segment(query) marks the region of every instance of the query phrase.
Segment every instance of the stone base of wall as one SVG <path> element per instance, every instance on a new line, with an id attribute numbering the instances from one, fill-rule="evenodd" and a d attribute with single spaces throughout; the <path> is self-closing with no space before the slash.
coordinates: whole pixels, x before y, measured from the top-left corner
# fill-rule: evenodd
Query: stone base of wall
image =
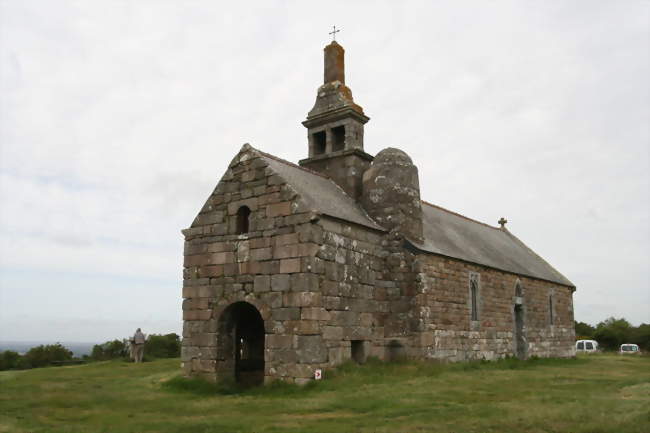
<path id="1" fill-rule="evenodd" d="M 420 342 L 430 343 L 420 346 L 415 345 L 411 352 L 414 359 L 434 359 L 455 362 L 477 360 L 493 360 L 515 356 L 513 338 L 514 332 L 474 331 L 435 330 L 431 332 L 421 333 Z M 538 336 L 537 341 L 528 342 L 527 357 L 575 357 L 575 351 L 571 330 L 563 329 L 556 329 L 553 336 Z"/>

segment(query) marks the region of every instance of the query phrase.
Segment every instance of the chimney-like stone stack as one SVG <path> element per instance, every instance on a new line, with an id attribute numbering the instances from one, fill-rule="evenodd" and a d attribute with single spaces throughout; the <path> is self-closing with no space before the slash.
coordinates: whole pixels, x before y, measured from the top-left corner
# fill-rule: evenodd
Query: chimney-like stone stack
<path id="1" fill-rule="evenodd" d="M 334 41 L 332 43 L 326 46 L 324 50 L 325 54 L 324 63 L 324 84 L 332 82 L 338 81 L 342 84 L 345 84 L 344 62 L 344 51 L 343 47 Z"/>
<path id="2" fill-rule="evenodd" d="M 309 157 L 300 161 L 300 165 L 327 175 L 355 200 L 360 198 L 362 190 L 362 174 L 369 167 L 373 158 L 363 150 L 364 125 L 369 119 L 364 113 L 362 107 L 354 102 L 351 91 L 345 84 L 344 48 L 333 40 L 324 50 L 324 84 L 318 88 L 316 101 L 303 124 L 308 130 Z"/>

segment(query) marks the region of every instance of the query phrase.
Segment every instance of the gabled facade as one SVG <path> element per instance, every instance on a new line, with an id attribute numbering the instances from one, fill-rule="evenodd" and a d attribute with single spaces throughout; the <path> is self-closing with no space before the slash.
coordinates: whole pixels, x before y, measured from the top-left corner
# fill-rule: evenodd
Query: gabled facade
<path id="1" fill-rule="evenodd" d="M 406 153 L 389 147 L 373 157 L 363 150 L 363 128 L 368 119 L 345 84 L 343 48 L 335 42 L 325 48 L 325 81 L 318 90 L 316 103 L 303 124 L 308 130 L 309 156 L 297 166 L 244 144 L 185 235 L 183 282 L 183 367 L 186 374 L 251 383 L 280 379 L 302 384 L 314 377 L 315 370 L 334 366 L 351 358 L 362 363 L 370 355 L 386 360 L 402 358 L 459 360 L 492 359 L 508 356 L 574 356 L 573 284 L 511 234 L 505 227 L 491 227 L 420 200 L 418 170 Z"/>

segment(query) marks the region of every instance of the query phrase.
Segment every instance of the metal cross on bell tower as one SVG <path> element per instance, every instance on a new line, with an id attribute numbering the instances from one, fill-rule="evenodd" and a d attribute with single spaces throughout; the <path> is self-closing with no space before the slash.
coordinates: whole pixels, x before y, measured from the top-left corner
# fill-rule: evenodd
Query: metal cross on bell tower
<path id="1" fill-rule="evenodd" d="M 337 30 L 335 26 L 333 26 L 333 31 L 328 33 L 331 35 L 332 35 L 333 41 L 335 41 L 336 33 L 340 32 L 340 30 Z"/>

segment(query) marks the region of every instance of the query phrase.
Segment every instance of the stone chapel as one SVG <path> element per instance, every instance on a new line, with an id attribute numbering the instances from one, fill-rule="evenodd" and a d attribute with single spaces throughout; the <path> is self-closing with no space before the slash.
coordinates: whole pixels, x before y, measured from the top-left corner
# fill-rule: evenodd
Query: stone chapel
<path id="1" fill-rule="evenodd" d="M 233 159 L 224 175 L 184 235 L 182 363 L 185 375 L 257 384 L 278 379 L 296 383 L 311 381 L 317 369 L 327 369 L 348 360 L 362 363 L 370 356 L 388 361 L 402 358 L 456 361 L 507 357 L 566 357 L 574 355 L 573 284 L 505 228 L 503 218 L 497 228 L 421 200 L 417 167 L 405 152 L 389 147 L 373 156 L 364 151 L 364 126 L 369 120 L 345 83 L 343 47 L 334 40 L 324 48 L 324 83 L 318 89 L 315 103 L 304 122 L 308 138 L 308 157 L 294 164 L 245 144 Z"/>

